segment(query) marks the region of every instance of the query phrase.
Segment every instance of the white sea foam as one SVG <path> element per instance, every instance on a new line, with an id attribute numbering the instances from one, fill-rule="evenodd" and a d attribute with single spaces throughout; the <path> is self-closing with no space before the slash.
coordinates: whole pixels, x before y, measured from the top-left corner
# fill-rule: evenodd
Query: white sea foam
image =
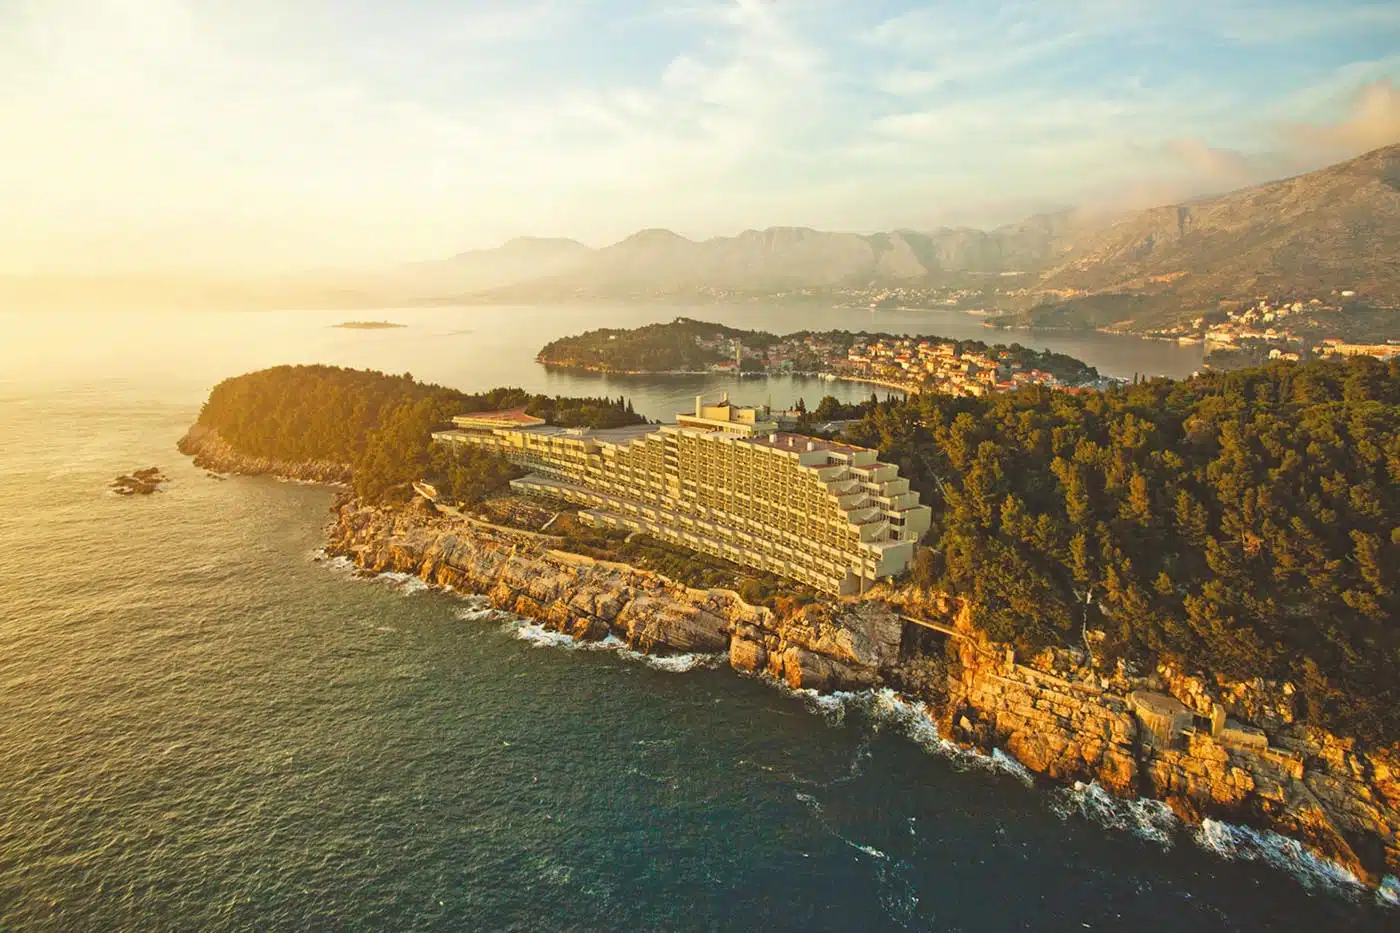
<path id="1" fill-rule="evenodd" d="M 424 592 L 430 589 L 429 584 L 422 580 L 416 577 L 404 582 L 401 588 L 404 596 L 409 596 Z"/>
<path id="2" fill-rule="evenodd" d="M 412 596 L 430 590 L 430 585 L 413 574 L 394 571 L 385 571 L 376 574 L 356 575 L 361 578 L 399 588 L 403 596 Z M 354 564 L 347 558 L 342 557 L 333 559 L 330 563 L 336 569 L 347 569 L 354 570 Z"/>
<path id="3" fill-rule="evenodd" d="M 1096 782 L 1087 783 L 1077 782 L 1071 787 L 1058 789 L 1051 793 L 1051 809 L 1064 820 L 1075 813 L 1113 831 L 1126 832 L 1166 848 L 1170 848 L 1181 823 L 1165 802 L 1144 798 L 1131 799 L 1114 796 Z"/>
<path id="4" fill-rule="evenodd" d="M 502 630 L 516 639 L 529 643 L 536 647 L 560 648 L 574 650 L 582 647 L 582 643 L 578 642 L 567 634 L 550 630 L 539 624 L 525 619 L 510 617 L 502 624 Z"/>
<path id="5" fill-rule="evenodd" d="M 684 673 L 700 668 L 715 668 L 726 660 L 727 656 L 722 654 L 691 653 L 674 655 L 650 655 L 630 649 L 624 646 L 617 649 L 619 656 L 631 661 L 637 661 L 657 670 L 672 673 Z"/>
<path id="6" fill-rule="evenodd" d="M 793 690 L 780 685 L 781 689 L 806 701 L 812 709 L 834 724 L 842 723 L 848 710 L 857 709 L 869 716 L 878 728 L 892 726 L 929 753 L 947 759 L 960 770 L 981 770 L 1011 776 L 1028 787 L 1033 785 L 1033 774 L 1012 757 L 999 750 L 989 754 L 966 748 L 941 736 L 925 704 L 909 700 L 890 688 L 885 688 L 854 692 L 839 692 L 823 695 L 811 690 Z"/>
<path id="7" fill-rule="evenodd" d="M 1348 869 L 1309 851 L 1298 841 L 1273 832 L 1206 819 L 1195 831 L 1194 838 L 1201 847 L 1229 860 L 1258 861 L 1289 874 L 1310 890 L 1324 889 L 1342 893 L 1355 894 L 1364 888 L 1360 880 Z"/>
<path id="8" fill-rule="evenodd" d="M 718 666 L 727 657 L 722 654 L 691 653 L 674 655 L 651 655 L 631 649 L 625 642 L 611 634 L 598 641 L 578 640 L 567 634 L 549 629 L 535 621 L 500 613 L 506 620 L 501 628 L 509 635 L 537 646 L 579 651 L 612 651 L 625 660 L 644 664 L 654 669 L 671 673 L 682 673 L 697 669 Z M 490 615 L 494 610 L 478 611 L 476 618 Z M 469 617 L 460 612 L 461 617 Z"/>
<path id="9" fill-rule="evenodd" d="M 888 860 L 888 855 L 879 849 L 871 846 L 861 844 L 848 840 L 842 839 L 854 848 L 873 858 L 881 860 Z"/>

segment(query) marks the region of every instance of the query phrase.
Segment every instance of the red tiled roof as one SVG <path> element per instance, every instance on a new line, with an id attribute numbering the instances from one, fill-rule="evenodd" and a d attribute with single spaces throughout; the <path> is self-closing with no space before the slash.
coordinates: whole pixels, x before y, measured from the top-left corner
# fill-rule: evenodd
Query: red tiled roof
<path id="1" fill-rule="evenodd" d="M 470 412 L 460 416 L 461 417 L 481 421 L 497 422 L 503 424 L 528 426 L 544 424 L 545 419 L 527 414 L 524 405 L 510 410 Z"/>

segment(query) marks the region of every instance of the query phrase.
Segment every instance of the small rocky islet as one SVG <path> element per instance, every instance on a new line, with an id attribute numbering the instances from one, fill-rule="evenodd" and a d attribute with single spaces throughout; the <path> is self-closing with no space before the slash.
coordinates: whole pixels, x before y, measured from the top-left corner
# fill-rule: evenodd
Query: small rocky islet
<path id="1" fill-rule="evenodd" d="M 160 467 L 154 466 L 119 475 L 108 485 L 112 492 L 121 496 L 149 495 L 161 490 L 168 480 Z"/>

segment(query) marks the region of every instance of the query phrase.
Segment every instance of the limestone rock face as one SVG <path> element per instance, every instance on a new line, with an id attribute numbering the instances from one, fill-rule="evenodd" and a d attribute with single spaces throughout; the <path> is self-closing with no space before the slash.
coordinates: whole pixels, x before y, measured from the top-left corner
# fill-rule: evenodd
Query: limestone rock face
<path id="1" fill-rule="evenodd" d="M 737 633 L 731 638 L 729 660 L 732 669 L 749 673 L 757 673 L 765 670 L 767 663 L 767 651 L 762 642 L 741 636 Z"/>
<path id="2" fill-rule="evenodd" d="M 774 677 L 783 680 L 792 689 L 809 689 L 821 692 L 827 692 L 838 689 L 854 689 L 875 686 L 877 673 L 869 669 L 857 667 L 795 645 L 790 645 L 780 654 L 768 653 L 768 671 Z"/>
<path id="3" fill-rule="evenodd" d="M 1289 687 L 1262 681 L 1239 684 L 1208 684 L 1163 667 L 1145 678 L 1096 673 L 1064 652 L 1041 655 L 1022 665 L 1005 649 L 968 628 L 958 647 L 959 673 L 954 679 L 944 724 L 956 738 L 988 748 L 1003 747 L 1030 769 L 1061 780 L 1094 780 L 1118 794 L 1163 799 L 1188 823 L 1211 817 L 1266 827 L 1299 840 L 1371 883 L 1400 868 L 1400 759 L 1395 750 L 1360 750 L 1353 742 L 1295 724 Z M 1223 716 L 1224 708 L 1241 718 L 1258 716 L 1254 727 Z"/>
<path id="4" fill-rule="evenodd" d="M 717 652 L 728 648 L 728 628 L 724 620 L 699 608 L 642 595 L 629 601 L 616 618 L 615 627 L 621 628 L 629 645 L 644 652 L 653 652 L 666 649 L 683 652 Z"/>
<path id="5" fill-rule="evenodd" d="M 1372 882 L 1400 871 L 1400 750 L 1368 749 L 1296 722 L 1290 686 L 1271 682 L 1210 683 L 1164 667 L 1141 676 L 1122 664 L 1103 670 L 1086 651 L 1063 648 L 1020 661 L 1009 647 L 986 640 L 962 605 L 935 594 L 913 594 L 878 587 L 861 600 L 833 599 L 782 617 L 726 591 L 688 589 L 660 575 L 551 550 L 536 539 L 503 529 L 468 526 L 422 507 L 377 510 L 347 501 L 338 504 L 327 550 L 371 571 L 394 570 L 486 597 L 493 606 L 529 617 L 577 639 L 597 640 L 613 635 L 641 652 L 725 652 L 735 670 L 773 677 L 796 689 L 831 691 L 895 684 L 932 709 L 944 734 L 967 745 L 1004 749 L 1028 768 L 1058 781 L 1094 781 L 1118 795 L 1161 798 L 1188 822 L 1213 817 L 1269 828 L 1293 837 Z M 942 656 L 912 653 L 901 613 L 936 620 L 957 632 Z M 929 646 L 923 630 L 912 644 Z"/>

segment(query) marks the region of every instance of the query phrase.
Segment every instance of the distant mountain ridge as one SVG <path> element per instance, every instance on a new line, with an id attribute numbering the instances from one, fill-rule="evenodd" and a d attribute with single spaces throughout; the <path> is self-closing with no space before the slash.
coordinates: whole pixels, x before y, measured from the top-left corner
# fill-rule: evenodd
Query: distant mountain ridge
<path id="1" fill-rule="evenodd" d="M 1145 308 L 1171 312 L 1205 308 L 1218 300 L 1251 298 L 1255 295 L 1322 295 L 1348 289 L 1381 306 L 1400 306 L 1400 145 L 1393 145 L 1321 170 L 1212 197 L 1109 217 L 1092 217 L 1070 210 L 1042 214 L 988 231 L 966 228 L 862 234 L 820 231 L 804 227 L 775 227 L 697 241 L 663 229 L 645 229 L 601 250 L 572 249 L 563 267 L 534 267 L 538 274 L 486 290 L 477 297 L 506 300 L 652 297 L 705 290 L 755 294 L 821 288 L 945 284 L 958 276 L 1019 274 L 1020 310 L 1048 302 L 1073 307 L 1100 325 Z M 1121 295 L 1133 299 L 1119 304 L 1106 298 Z"/>
<path id="2" fill-rule="evenodd" d="M 872 234 L 821 231 L 806 227 L 774 227 L 696 241 L 666 229 L 648 228 L 582 258 L 571 267 L 512 284 L 496 291 L 500 297 L 629 297 L 644 293 L 713 289 L 753 292 L 889 283 L 931 282 L 960 273 L 987 274 L 1035 271 L 1064 252 L 1067 232 L 1077 229 L 1073 212 L 1066 211 L 987 231 L 965 228 L 946 228 L 929 232 L 905 230 Z"/>
<path id="3" fill-rule="evenodd" d="M 1319 297 L 1350 290 L 1371 305 L 1400 308 L 1400 145 L 1392 145 L 1317 171 L 1205 199 L 1136 212 L 1075 242 L 1062 258 L 1044 271 L 1038 287 L 1068 294 L 1130 294 L 1172 299 L 1184 306 L 1212 307 L 1216 300 L 1272 296 Z"/>
<path id="4" fill-rule="evenodd" d="M 648 228 L 598 250 L 566 237 L 519 237 L 496 247 L 376 272 L 298 274 L 256 281 L 132 276 L 0 278 L 0 307 L 30 310 L 54 307 L 373 307 L 394 304 L 760 297 L 837 289 L 966 288 L 974 305 L 1015 313 L 1003 320 L 1050 327 L 1111 327 L 1141 331 L 1214 309 L 1220 301 L 1260 298 L 1323 298 L 1348 292 L 1369 307 L 1400 308 L 1400 149 L 1399 143 L 1317 171 L 1216 196 L 1109 217 L 1062 209 L 989 230 L 962 227 L 860 234 L 781 226 L 695 241 L 666 229 Z"/>

